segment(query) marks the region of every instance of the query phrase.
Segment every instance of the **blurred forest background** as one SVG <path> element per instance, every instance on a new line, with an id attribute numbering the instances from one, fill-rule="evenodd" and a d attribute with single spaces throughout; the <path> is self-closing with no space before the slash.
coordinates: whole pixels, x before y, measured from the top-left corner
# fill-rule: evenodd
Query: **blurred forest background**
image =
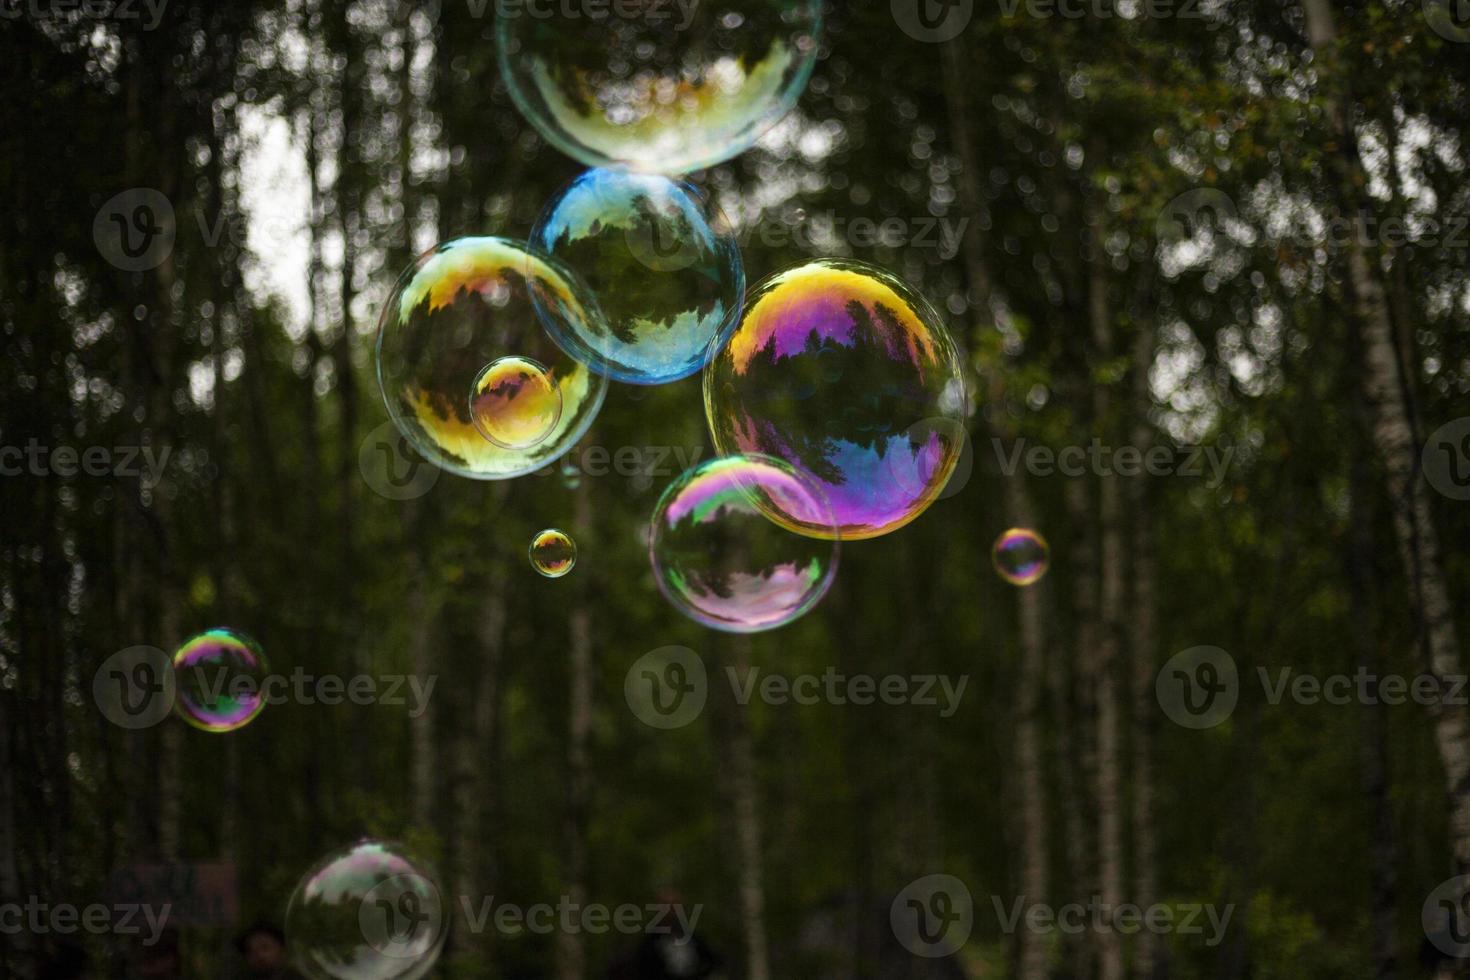
<path id="1" fill-rule="evenodd" d="M 586 447 L 710 454 L 697 378 L 650 390 L 617 385 L 569 471 L 486 485 L 446 475 L 409 501 L 376 493 L 362 466 L 391 442 L 371 362 L 378 304 L 419 250 L 462 233 L 525 237 L 540 207 L 581 168 L 538 138 L 512 106 L 494 62 L 494 5 L 363 0 L 169 0 L 156 23 L 30 0 L 0 6 L 0 444 L 168 450 L 162 476 L 44 472 L 0 477 L 0 902 L 93 902 L 120 868 L 140 862 L 232 864 L 238 921 L 281 914 L 294 881 L 317 856 L 364 833 L 404 839 L 432 857 L 447 895 L 643 904 L 676 885 L 732 977 L 1388 978 L 1459 969 L 1428 942 L 1420 909 L 1437 884 L 1470 870 L 1470 708 L 1270 701 L 1256 674 L 1464 675 L 1470 506 L 1436 491 L 1419 469 L 1424 440 L 1470 406 L 1470 29 L 1445 2 L 977 3 L 957 38 L 928 44 L 900 28 L 899 3 L 831 4 L 820 63 L 796 110 L 752 151 L 698 176 L 740 228 L 750 282 L 814 254 L 852 254 L 901 274 L 945 313 L 973 371 L 972 470 L 918 521 L 894 535 L 845 546 L 835 589 L 808 617 L 780 631 L 736 641 L 685 621 L 655 590 L 642 535 L 674 457 L 656 474 L 590 473 Z M 104 719 L 90 694 L 99 664 L 126 646 L 172 647 L 213 624 L 245 629 L 279 672 L 438 676 L 428 708 L 285 703 L 225 737 L 167 723 L 130 732 Z M 748 663 L 784 673 L 969 675 L 961 707 L 738 704 L 721 682 L 694 724 L 664 732 L 640 722 L 622 695 L 630 664 L 669 643 L 689 646 L 711 666 Z M 438 972 L 448 977 L 600 977 L 627 937 L 474 933 L 456 926 Z M 1224 937 L 1003 929 L 994 904 L 1083 902 L 1234 906 Z M 1089 446 L 1231 450 L 1223 479 L 1003 471 L 1013 446 Z M 968 883 L 976 924 L 965 948 L 947 961 L 895 955 L 888 903 L 912 879 L 937 872 Z M 1169 656 L 1197 644 L 1223 647 L 1240 667 L 1239 705 L 1219 726 L 1192 731 L 1161 711 L 1154 680 Z M 157 269 L 126 272 L 98 249 L 99 209 L 132 187 L 160 191 L 175 213 L 175 245 Z M 990 569 L 990 542 L 1017 523 L 1049 537 L 1053 570 L 1033 589 L 1009 587 Z M 581 548 L 570 577 L 542 580 L 525 561 L 532 533 L 563 526 Z M 230 975 L 224 944 L 239 922 L 184 930 L 191 976 Z M 61 937 L 23 932 L 0 942 L 0 974 L 24 976 Z M 894 217 L 907 232 L 880 242 L 841 229 Z M 967 221 L 950 249 L 923 223 Z"/>

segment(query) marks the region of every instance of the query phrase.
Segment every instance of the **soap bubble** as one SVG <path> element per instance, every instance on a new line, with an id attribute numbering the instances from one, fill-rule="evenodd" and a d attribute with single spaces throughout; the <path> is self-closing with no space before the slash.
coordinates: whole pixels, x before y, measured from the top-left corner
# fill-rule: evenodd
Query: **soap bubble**
<path id="1" fill-rule="evenodd" d="M 243 633 L 229 628 L 214 628 L 198 634 L 187 641 L 174 653 L 173 661 L 176 689 L 175 707 L 180 716 L 193 727 L 210 732 L 229 732 L 241 728 L 258 716 L 265 705 L 263 687 L 268 671 L 266 659 L 259 643 Z"/>
<path id="2" fill-rule="evenodd" d="M 1014 528 L 1005 531 L 998 537 L 993 547 L 992 556 L 994 566 L 1002 578 L 1013 585 L 1026 586 L 1038 581 L 1047 571 L 1049 560 L 1049 547 L 1044 538 L 1034 531 L 1022 528 Z"/>
<path id="3" fill-rule="evenodd" d="M 428 974 L 437 960 L 445 942 L 445 912 L 440 890 L 424 864 L 399 844 L 374 840 L 363 840 L 325 856 L 301 878 L 288 902 L 285 927 L 291 952 L 301 970 L 314 980 L 415 980 Z"/>
<path id="4" fill-rule="evenodd" d="M 843 538 L 864 539 L 891 532 L 915 519 L 941 494 L 964 449 L 966 400 L 959 353 L 945 326 L 927 302 L 896 277 L 865 262 L 823 258 L 766 278 L 750 291 L 740 324 L 703 374 L 707 421 L 717 450 L 724 454 L 761 454 L 786 460 L 815 483 L 829 503 Z M 808 512 L 778 509 L 769 516 L 801 534 L 825 536 L 828 527 Z"/>
<path id="5" fill-rule="evenodd" d="M 540 531 L 534 537 L 529 549 L 530 562 L 536 571 L 547 578 L 559 578 L 569 573 L 575 565 L 577 553 L 575 542 L 564 532 L 554 528 Z"/>
<path id="6" fill-rule="evenodd" d="M 502 448 L 521 449 L 534 446 L 550 434 L 561 414 L 561 396 L 554 380 L 542 365 L 526 357 L 509 356 L 498 359 L 485 367 L 473 382 L 470 398 L 470 413 L 476 428 L 489 440 Z"/>
<path id="7" fill-rule="evenodd" d="M 531 242 L 588 287 L 602 315 L 562 317 L 558 308 L 537 306 L 545 326 L 565 351 L 616 380 L 638 384 L 661 384 L 697 373 L 735 325 L 744 288 L 743 269 L 735 236 L 718 208 L 691 185 L 661 176 L 592 169 L 574 180 L 547 207 L 532 233 Z"/>
<path id="8" fill-rule="evenodd" d="M 783 461 L 757 456 L 736 456 L 711 459 L 682 474 L 664 492 L 653 513 L 649 547 L 655 577 L 662 592 L 675 607 L 702 625 L 731 632 L 753 632 L 775 628 L 799 618 L 818 603 L 832 584 L 838 561 L 837 529 L 819 490 Z M 825 519 L 824 540 L 791 533 L 765 516 L 773 511 L 802 514 L 814 524 Z"/>
<path id="9" fill-rule="evenodd" d="M 400 278 L 381 315 L 376 351 L 378 379 L 390 417 L 422 456 L 448 471 L 478 479 L 504 479 L 531 473 L 562 455 L 585 433 L 603 404 L 608 381 L 560 350 L 542 328 L 535 312 L 535 301 L 556 307 L 565 319 L 595 315 L 595 305 L 569 274 L 523 244 L 502 238 L 480 237 L 449 240 L 421 256 Z M 542 379 L 557 392 L 558 416 L 534 444 L 502 445 L 481 430 L 486 424 L 471 407 L 471 396 L 487 371 L 518 363 L 540 369 Z M 511 415 L 490 427 L 518 440 L 545 419 L 544 411 L 531 410 L 527 419 L 515 420 L 521 409 L 541 405 L 544 399 L 517 397 Z"/>
<path id="10" fill-rule="evenodd" d="M 545 6 L 539 11 L 507 5 L 497 18 L 496 48 L 501 71 L 518 109 L 549 143 L 589 166 L 619 165 L 639 171 L 678 174 L 700 169 L 728 160 L 747 149 L 794 106 L 812 71 L 819 48 L 822 0 L 702 0 L 689 4 L 647 2 Z"/>

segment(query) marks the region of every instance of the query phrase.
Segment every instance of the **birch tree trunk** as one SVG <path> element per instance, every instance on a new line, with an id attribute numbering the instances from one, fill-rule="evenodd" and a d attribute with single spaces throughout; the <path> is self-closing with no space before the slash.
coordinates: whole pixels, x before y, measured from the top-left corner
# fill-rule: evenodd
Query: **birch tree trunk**
<path id="1" fill-rule="evenodd" d="M 1369 404 L 1373 440 L 1382 465 L 1400 558 L 1407 572 L 1420 632 L 1420 653 L 1423 668 L 1441 681 L 1464 674 L 1428 487 L 1420 475 L 1411 394 L 1414 379 L 1405 374 L 1396 343 L 1380 265 L 1354 237 L 1347 244 L 1347 285 L 1355 326 L 1362 338 L 1364 390 Z M 1451 843 L 1456 875 L 1470 874 L 1470 738 L 1464 706 L 1439 703 L 1432 707 L 1436 745 L 1445 770 Z M 1356 207 L 1352 189 L 1367 182 L 1347 99 L 1338 96 L 1333 102 L 1333 115 L 1338 134 L 1337 164 L 1343 198 Z M 1352 80 L 1336 78 L 1334 51 L 1338 35 L 1329 0 L 1304 0 L 1308 39 L 1320 57 L 1320 70 L 1329 84 L 1348 88 Z"/>

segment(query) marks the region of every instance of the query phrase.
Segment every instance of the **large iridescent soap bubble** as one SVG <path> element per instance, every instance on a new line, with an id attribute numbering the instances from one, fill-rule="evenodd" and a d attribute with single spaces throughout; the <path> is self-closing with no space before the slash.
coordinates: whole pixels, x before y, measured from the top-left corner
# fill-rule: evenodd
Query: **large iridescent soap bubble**
<path id="1" fill-rule="evenodd" d="M 518 108 L 546 140 L 582 163 L 672 174 L 685 173 L 723 162 L 743 152 L 792 108 L 809 79 L 819 48 L 822 0 L 701 0 L 691 3 L 618 0 L 609 4 L 505 3 L 497 12 L 496 47 L 502 75 Z"/>
<path id="2" fill-rule="evenodd" d="M 191 637 L 175 652 L 173 660 L 176 688 L 175 710 L 186 723 L 202 731 L 221 733 L 243 728 L 258 716 L 267 703 L 265 687 L 269 669 L 262 647 L 242 631 L 226 628 L 213 628 Z"/>
<path id="3" fill-rule="evenodd" d="M 543 329 L 534 309 L 539 302 L 569 322 L 597 315 L 595 304 L 571 275 L 521 242 L 493 237 L 469 237 L 444 242 L 419 258 L 400 278 L 381 314 L 376 352 L 378 380 L 390 417 L 421 455 L 446 470 L 476 479 L 505 479 L 533 472 L 558 458 L 584 434 L 596 416 L 606 395 L 607 380 L 561 350 Z"/>
<path id="4" fill-rule="evenodd" d="M 799 618 L 819 602 L 832 584 L 839 556 L 835 525 L 819 490 L 786 463 L 757 455 L 711 459 L 685 472 L 665 490 L 654 511 L 650 536 L 650 558 L 660 590 L 677 609 L 703 625 L 730 632 L 754 632 L 776 628 Z M 800 512 L 818 520 L 826 513 L 830 541 L 799 535 L 780 527 L 765 515 L 772 510 Z"/>
<path id="5" fill-rule="evenodd" d="M 718 206 L 689 183 L 657 175 L 593 169 L 576 178 L 547 206 L 531 235 L 531 243 L 588 286 L 602 316 L 563 316 L 559 307 L 537 308 L 547 329 L 565 350 L 616 380 L 639 384 L 662 384 L 697 373 L 735 325 L 744 289 L 744 274 L 736 236 Z"/>
<path id="6" fill-rule="evenodd" d="M 289 900 L 284 926 L 292 956 L 301 971 L 314 980 L 415 980 L 430 973 L 445 943 L 447 919 L 443 894 L 424 863 L 398 843 L 366 839 L 326 855 L 302 876 Z"/>
<path id="7" fill-rule="evenodd" d="M 964 421 L 965 395 L 959 353 L 942 321 L 926 300 L 894 276 L 868 263 L 823 258 L 771 276 L 749 291 L 740 325 L 703 374 L 707 424 L 720 454 L 761 454 L 783 459 L 816 483 L 833 511 L 841 538 L 862 539 L 889 533 L 915 519 L 940 495 L 964 448 L 963 425 L 938 425 L 935 420 Z M 799 533 L 823 537 L 831 533 L 822 516 L 798 508 L 777 506 L 771 518 Z"/>

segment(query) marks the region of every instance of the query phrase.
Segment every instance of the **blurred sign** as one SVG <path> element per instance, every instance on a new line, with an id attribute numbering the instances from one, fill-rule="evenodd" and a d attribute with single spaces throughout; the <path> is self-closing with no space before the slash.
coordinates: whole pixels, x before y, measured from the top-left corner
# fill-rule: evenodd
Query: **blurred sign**
<path id="1" fill-rule="evenodd" d="M 107 882 L 110 902 L 146 904 L 156 907 L 169 904 L 168 923 L 181 926 L 234 926 L 238 921 L 236 869 L 232 862 L 188 864 L 137 864 L 114 871 Z"/>

